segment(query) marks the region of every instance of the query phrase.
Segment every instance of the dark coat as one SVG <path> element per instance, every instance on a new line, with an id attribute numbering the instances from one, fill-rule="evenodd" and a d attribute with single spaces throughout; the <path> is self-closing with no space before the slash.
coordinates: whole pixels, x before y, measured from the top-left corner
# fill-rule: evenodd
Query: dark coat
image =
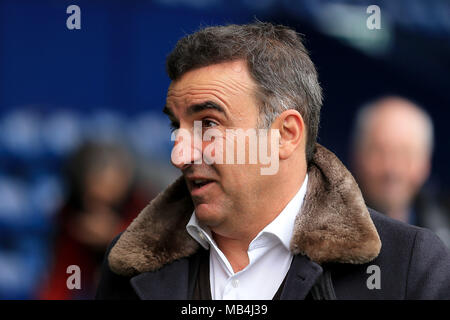
<path id="1" fill-rule="evenodd" d="M 304 299 L 309 297 L 319 299 L 450 299 L 450 250 L 430 231 L 398 222 L 367 208 L 355 181 L 343 164 L 329 151 L 318 144 L 315 156 L 308 169 L 308 186 L 301 212 L 295 222 L 291 248 L 294 257 L 280 299 Z M 191 299 L 195 276 L 198 269 L 201 246 L 186 232 L 185 227 L 193 211 L 193 205 L 183 179 L 180 178 L 146 207 L 125 232 L 115 239 L 107 253 L 97 294 L 97 299 Z"/>

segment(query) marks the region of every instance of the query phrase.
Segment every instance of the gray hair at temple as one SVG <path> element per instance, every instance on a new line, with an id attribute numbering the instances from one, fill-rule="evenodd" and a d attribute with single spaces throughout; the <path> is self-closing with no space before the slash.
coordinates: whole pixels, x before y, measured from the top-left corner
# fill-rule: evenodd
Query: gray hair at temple
<path id="1" fill-rule="evenodd" d="M 433 122 L 429 114 L 421 107 L 417 104 L 405 98 L 397 96 L 384 96 L 366 104 L 358 110 L 353 131 L 352 144 L 353 149 L 358 148 L 364 141 L 366 130 L 372 117 L 379 107 L 388 103 L 394 103 L 401 104 L 409 108 L 413 112 L 418 115 L 422 123 L 425 145 L 425 149 L 430 155 L 433 153 L 434 145 L 434 129 Z"/>
<path id="2" fill-rule="evenodd" d="M 254 23 L 243 25 L 233 25 L 206 27 L 179 40 L 176 46 L 167 58 L 166 69 L 171 80 L 175 81 L 188 71 L 198 68 L 218 63 L 242 59 L 246 61 L 251 75 L 257 86 L 255 97 L 259 104 L 260 118 L 257 125 L 261 128 L 269 128 L 273 121 L 285 110 L 294 109 L 300 113 L 304 120 L 307 132 L 306 137 L 306 159 L 308 163 L 312 159 L 318 132 L 322 102 L 322 90 L 318 81 L 318 75 L 299 34 L 288 27 L 258 21 Z"/>

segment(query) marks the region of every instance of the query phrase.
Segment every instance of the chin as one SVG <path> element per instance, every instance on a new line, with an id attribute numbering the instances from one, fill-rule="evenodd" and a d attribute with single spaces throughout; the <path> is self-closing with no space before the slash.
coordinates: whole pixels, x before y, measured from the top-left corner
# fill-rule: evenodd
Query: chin
<path id="1" fill-rule="evenodd" d="M 219 210 L 210 204 L 206 204 L 202 203 L 195 206 L 195 213 L 198 220 L 203 224 L 209 227 L 213 227 L 219 224 L 222 219 L 223 216 Z"/>

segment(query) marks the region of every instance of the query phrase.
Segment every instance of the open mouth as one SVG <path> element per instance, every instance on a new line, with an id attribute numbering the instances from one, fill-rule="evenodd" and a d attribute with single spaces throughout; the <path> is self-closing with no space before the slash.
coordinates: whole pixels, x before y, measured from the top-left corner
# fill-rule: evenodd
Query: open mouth
<path id="1" fill-rule="evenodd" d="M 192 180 L 193 189 L 199 189 L 213 182 L 212 180 L 202 179 L 198 179 L 196 180 Z"/>

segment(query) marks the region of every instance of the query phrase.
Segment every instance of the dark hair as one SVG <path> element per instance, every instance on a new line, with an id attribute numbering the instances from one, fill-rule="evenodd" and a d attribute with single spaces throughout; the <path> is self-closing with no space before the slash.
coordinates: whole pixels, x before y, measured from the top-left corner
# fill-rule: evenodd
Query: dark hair
<path id="1" fill-rule="evenodd" d="M 88 141 L 80 146 L 71 154 L 63 168 L 63 173 L 65 177 L 65 186 L 67 190 L 67 200 L 66 206 L 70 207 L 76 211 L 84 211 L 83 197 L 86 190 L 86 177 L 93 172 L 101 170 L 111 164 L 126 170 L 132 167 L 133 163 L 131 157 L 125 147 L 117 144 L 108 143 L 92 142 Z"/>
<path id="2" fill-rule="evenodd" d="M 322 101 L 322 91 L 318 81 L 317 73 L 299 34 L 288 27 L 259 22 L 248 24 L 207 27 L 184 37 L 177 42 L 176 46 L 167 58 L 166 69 L 171 80 L 176 81 L 185 73 L 193 69 L 228 61 L 243 59 L 247 61 L 250 74 L 257 84 L 257 89 L 255 93 L 259 105 L 260 119 L 259 124 L 263 127 L 268 128 L 280 113 L 289 109 L 295 109 L 302 115 L 307 129 L 306 156 L 308 164 L 313 155 L 318 131 Z"/>

